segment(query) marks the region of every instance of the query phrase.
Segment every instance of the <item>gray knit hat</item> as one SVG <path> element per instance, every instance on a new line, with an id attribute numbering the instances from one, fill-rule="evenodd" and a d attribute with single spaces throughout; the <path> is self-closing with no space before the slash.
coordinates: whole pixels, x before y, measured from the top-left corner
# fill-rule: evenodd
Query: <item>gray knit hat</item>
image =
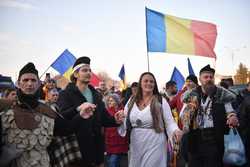
<path id="1" fill-rule="evenodd" d="M 110 97 L 114 99 L 117 105 L 121 104 L 120 103 L 120 96 L 118 94 L 114 93 L 109 93 L 111 94 L 108 94 L 106 98 L 104 99 L 106 99 L 105 102 L 106 108 L 108 105 L 108 100 Z"/>

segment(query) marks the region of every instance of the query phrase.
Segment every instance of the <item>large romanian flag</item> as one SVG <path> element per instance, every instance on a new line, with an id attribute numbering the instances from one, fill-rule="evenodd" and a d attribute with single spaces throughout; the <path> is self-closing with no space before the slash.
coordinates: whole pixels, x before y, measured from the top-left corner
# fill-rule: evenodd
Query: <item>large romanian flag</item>
<path id="1" fill-rule="evenodd" d="M 199 21 L 180 18 L 174 16 L 166 15 L 150 9 L 146 8 L 146 18 L 147 44 L 148 52 L 164 52 L 182 54 L 196 55 L 214 58 L 216 58 L 216 54 L 215 54 L 214 50 L 217 34 L 216 25 L 210 23 Z"/>

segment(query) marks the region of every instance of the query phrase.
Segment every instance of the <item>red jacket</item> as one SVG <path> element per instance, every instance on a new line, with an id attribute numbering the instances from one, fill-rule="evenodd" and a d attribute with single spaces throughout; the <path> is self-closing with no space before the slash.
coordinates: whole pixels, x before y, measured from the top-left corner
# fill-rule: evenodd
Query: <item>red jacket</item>
<path id="1" fill-rule="evenodd" d="M 182 96 L 187 89 L 185 88 L 183 88 L 183 89 L 179 91 L 175 97 L 170 101 L 169 100 L 169 104 L 171 108 L 172 109 L 176 108 L 178 113 L 179 114 L 183 106 L 182 97 Z"/>
<path id="2" fill-rule="evenodd" d="M 111 128 L 105 128 L 105 144 L 106 152 L 109 154 L 126 153 L 128 152 L 128 139 L 126 135 L 126 137 L 122 137 L 118 134 L 116 126 Z M 119 109 L 111 108 L 107 108 L 108 113 L 112 116 L 118 111 L 119 111 Z"/>
<path id="3" fill-rule="evenodd" d="M 182 96 L 186 91 L 188 89 L 184 88 L 182 90 L 178 92 L 176 96 L 170 101 L 169 100 L 169 104 L 171 108 L 171 109 L 175 109 L 175 107 L 178 113 L 178 118 L 179 116 L 179 115 L 183 106 L 182 97 Z M 182 125 L 180 120 L 178 120 L 178 124 L 179 128 L 183 129 L 182 128 Z"/>

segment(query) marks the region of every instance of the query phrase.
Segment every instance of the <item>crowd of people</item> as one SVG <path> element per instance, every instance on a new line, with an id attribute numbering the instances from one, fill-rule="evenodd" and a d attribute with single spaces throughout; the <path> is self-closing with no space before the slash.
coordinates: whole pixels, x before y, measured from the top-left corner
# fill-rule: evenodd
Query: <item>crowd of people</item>
<path id="1" fill-rule="evenodd" d="M 229 89 L 233 81 L 223 80 L 219 85 L 215 85 L 215 70 L 208 65 L 201 69 L 198 77 L 192 74 L 188 76 L 182 89 L 178 91 L 175 81 L 167 81 L 164 90 L 160 93 L 154 74 L 150 72 L 143 72 L 138 81 L 133 82 L 128 88 L 122 91 L 116 91 L 114 87 L 108 88 L 104 79 L 95 89 L 90 83 L 91 75 L 90 57 L 80 57 L 75 62 L 72 68 L 71 82 L 63 89 L 58 87 L 56 81 L 47 74 L 44 83 L 40 81 L 37 69 L 33 63 L 28 63 L 20 70 L 16 87 L 9 87 L 1 90 L 0 107 L 0 126 L 1 130 L 0 157 L 0 167 L 7 167 L 105 167 L 187 167 L 231 167 L 223 162 L 224 146 L 224 135 L 228 133 L 230 128 L 237 128 L 245 147 L 245 155 L 248 161 L 241 166 L 249 167 L 250 127 L 250 82 L 245 89 L 238 94 Z"/>

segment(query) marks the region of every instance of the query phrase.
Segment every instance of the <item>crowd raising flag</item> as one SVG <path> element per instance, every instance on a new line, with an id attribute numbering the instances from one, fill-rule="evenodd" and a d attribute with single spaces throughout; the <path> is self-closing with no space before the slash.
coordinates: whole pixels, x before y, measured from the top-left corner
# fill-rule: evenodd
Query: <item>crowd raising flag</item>
<path id="1" fill-rule="evenodd" d="M 146 20 L 147 46 L 148 52 L 164 52 L 182 54 L 196 55 L 214 58 L 216 58 L 216 54 L 215 54 L 214 50 L 217 34 L 216 25 L 210 23 L 199 21 L 180 18 L 174 16 L 166 15 L 150 9 L 146 8 Z"/>
<path id="2" fill-rule="evenodd" d="M 121 88 L 122 90 L 126 89 L 127 85 L 126 84 L 125 69 L 124 64 L 123 64 L 120 70 L 119 75 L 119 76 L 121 80 Z"/>
<path id="3" fill-rule="evenodd" d="M 181 90 L 185 82 L 185 80 L 183 76 L 179 70 L 178 70 L 175 66 L 170 80 L 173 81 L 175 81 L 177 85 L 177 89 L 180 90 Z"/>
<path id="4" fill-rule="evenodd" d="M 190 74 L 195 75 L 194 71 L 191 64 L 189 57 L 188 59 L 188 67 L 189 75 L 192 75 Z"/>
<path id="5" fill-rule="evenodd" d="M 76 57 L 66 49 L 52 64 L 51 67 L 52 67 L 62 75 L 66 78 L 69 79 L 70 79 L 70 76 L 72 72 L 72 67 L 75 61 L 76 61 Z"/>
<path id="6" fill-rule="evenodd" d="M 76 60 L 76 57 L 70 52 L 69 52 L 67 48 L 52 64 L 51 67 L 52 67 L 62 75 L 69 80 L 72 73 L 72 67 Z M 99 85 L 100 80 L 98 76 L 94 73 L 92 71 L 91 81 L 90 79 L 90 84 L 95 87 Z"/>

